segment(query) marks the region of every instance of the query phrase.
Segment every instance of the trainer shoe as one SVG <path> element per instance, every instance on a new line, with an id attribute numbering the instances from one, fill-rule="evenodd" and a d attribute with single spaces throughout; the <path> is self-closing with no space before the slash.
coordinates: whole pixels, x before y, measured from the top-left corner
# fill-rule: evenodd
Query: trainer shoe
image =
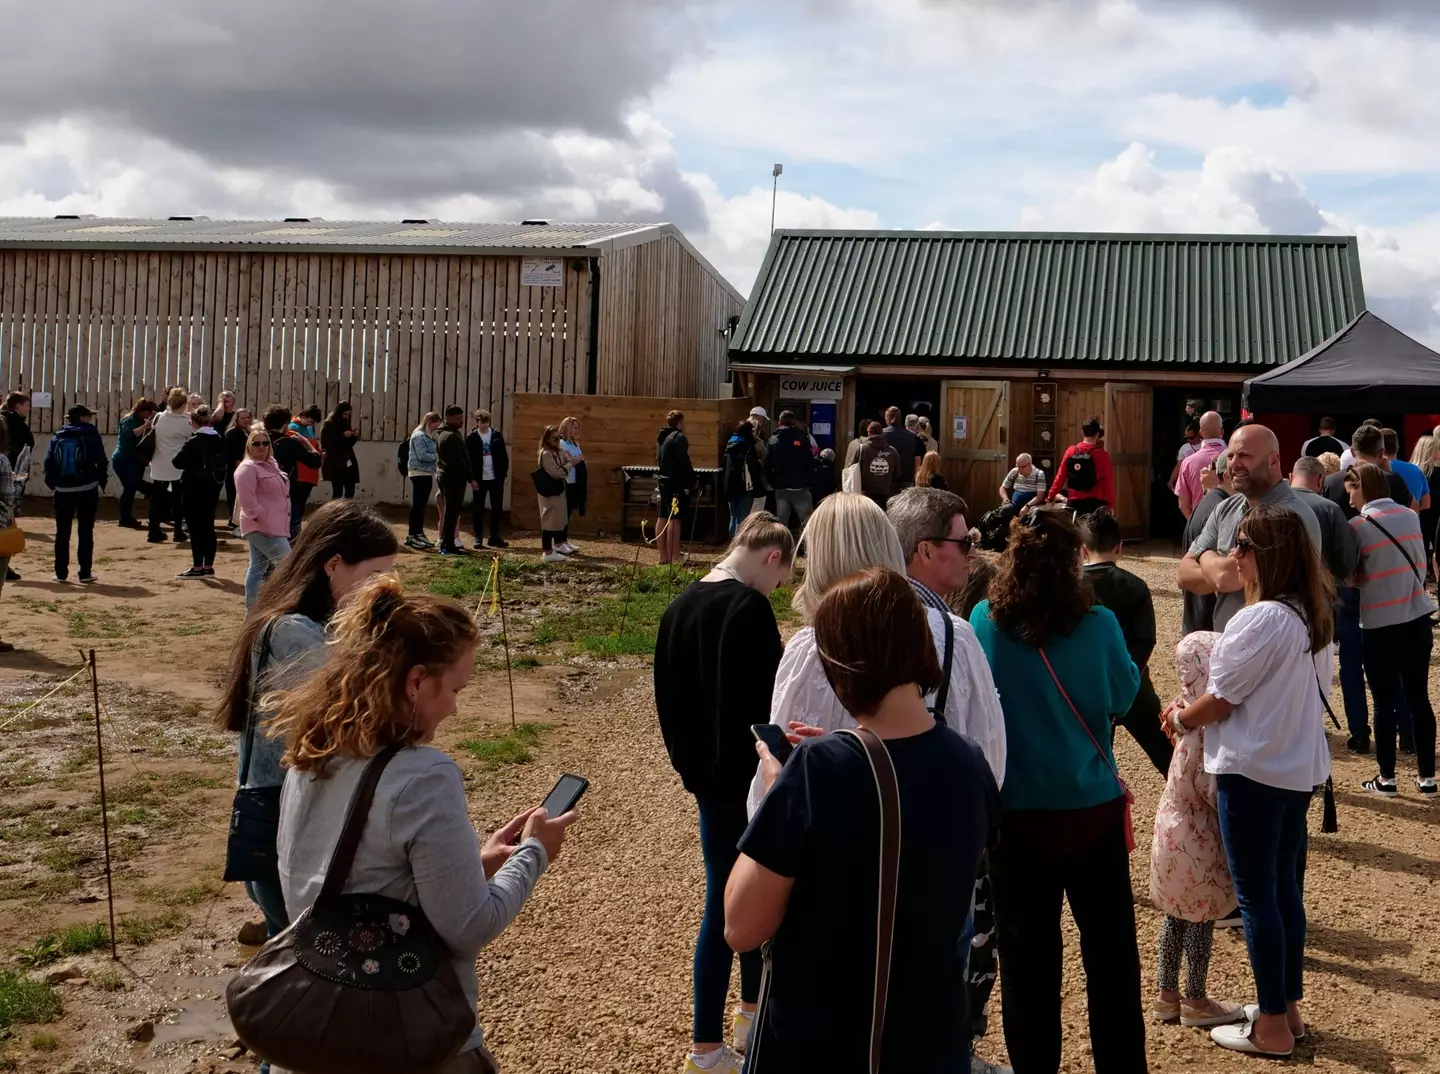
<path id="1" fill-rule="evenodd" d="M 1226 916 L 1215 923 L 1217 928 L 1243 928 L 1243 918 L 1241 912 L 1238 907 Z"/>
<path id="2" fill-rule="evenodd" d="M 192 567 L 176 575 L 176 579 L 200 579 L 206 576 L 203 567 Z"/>
<path id="3" fill-rule="evenodd" d="M 736 1052 L 743 1054 L 747 1052 L 754 1019 L 754 1014 L 738 1009 L 734 1012 L 732 1023 L 733 1046 Z"/>
<path id="4" fill-rule="evenodd" d="M 490 547 L 495 548 L 509 548 L 509 542 L 501 538 L 492 538 L 487 542 Z"/>
<path id="5" fill-rule="evenodd" d="M 553 551 L 542 554 L 542 561 L 546 563 L 557 564 L 561 564 L 569 562 L 567 557 L 557 551 Z"/>
<path id="6" fill-rule="evenodd" d="M 1435 777 L 1416 777 L 1416 784 L 1417 788 L 1422 795 L 1434 799 L 1437 795 L 1437 781 Z"/>
<path id="7" fill-rule="evenodd" d="M 1349 751 L 1359 754 L 1368 754 L 1370 751 L 1370 740 L 1368 736 L 1351 736 L 1347 741 L 1346 746 Z"/>
<path id="8" fill-rule="evenodd" d="M 5 579 L 8 582 L 17 582 L 21 580 L 21 575 L 12 569 L 7 569 Z"/>
<path id="9" fill-rule="evenodd" d="M 701 1065 L 701 1061 L 692 1052 L 682 1069 L 682 1074 L 741 1074 L 744 1066 L 744 1057 L 729 1047 L 723 1046 L 715 1051 L 705 1055 L 703 1059 L 708 1061 L 707 1065 Z"/>
<path id="10" fill-rule="evenodd" d="M 566 541 L 555 546 L 557 551 L 565 555 L 574 555 L 579 553 L 580 549 Z"/>
<path id="11" fill-rule="evenodd" d="M 409 535 L 403 542 L 405 546 L 414 550 L 427 550 L 427 544 L 415 535 Z"/>
<path id="12" fill-rule="evenodd" d="M 971 1074 L 1014 1074 L 1013 1068 L 994 1065 L 977 1056 L 972 1054 L 971 1063 Z"/>
<path id="13" fill-rule="evenodd" d="M 147 538 L 148 543 L 166 543 L 169 539 L 165 533 L 160 531 L 152 531 Z"/>
<path id="14" fill-rule="evenodd" d="M 97 581 L 97 577 L 92 573 L 87 573 L 83 572 L 78 575 L 77 580 L 80 584 L 88 585 L 93 584 Z"/>
<path id="15" fill-rule="evenodd" d="M 1247 1017 L 1245 1005 L 1232 1005 L 1206 999 L 1200 1007 L 1194 1007 L 1183 1001 L 1180 1005 L 1180 1025 L 1189 1028 L 1206 1028 L 1243 1021 Z"/>
<path id="16" fill-rule="evenodd" d="M 1396 782 L 1393 778 L 1387 779 L 1382 776 L 1378 775 L 1372 779 L 1362 782 L 1362 788 L 1367 791 L 1385 797 L 1395 797 L 1399 794 Z"/>

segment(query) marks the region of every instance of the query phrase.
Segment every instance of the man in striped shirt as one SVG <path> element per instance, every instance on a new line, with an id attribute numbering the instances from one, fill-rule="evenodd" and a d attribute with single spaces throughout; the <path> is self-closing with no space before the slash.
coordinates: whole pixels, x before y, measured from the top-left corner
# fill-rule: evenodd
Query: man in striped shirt
<path id="1" fill-rule="evenodd" d="M 1045 472 L 1034 465 L 1030 454 L 1022 453 L 1015 458 L 1016 465 L 1006 475 L 999 490 L 1002 502 L 1011 503 L 1018 509 L 1027 505 L 1038 506 L 1044 502 L 1047 486 Z"/>

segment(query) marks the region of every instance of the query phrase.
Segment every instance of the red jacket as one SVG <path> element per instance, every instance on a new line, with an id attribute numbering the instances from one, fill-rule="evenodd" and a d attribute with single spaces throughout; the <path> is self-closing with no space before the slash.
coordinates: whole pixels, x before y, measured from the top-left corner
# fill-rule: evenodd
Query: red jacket
<path id="1" fill-rule="evenodd" d="M 1082 492 L 1078 491 L 1067 493 L 1069 499 L 1101 499 L 1114 511 L 1115 507 L 1114 474 L 1110 456 L 1105 449 L 1082 441 L 1066 449 L 1056 469 L 1056 475 L 1047 497 L 1052 500 L 1064 491 L 1068 478 L 1068 462 L 1074 454 L 1088 452 L 1094 457 L 1097 480 L 1095 489 Z"/>

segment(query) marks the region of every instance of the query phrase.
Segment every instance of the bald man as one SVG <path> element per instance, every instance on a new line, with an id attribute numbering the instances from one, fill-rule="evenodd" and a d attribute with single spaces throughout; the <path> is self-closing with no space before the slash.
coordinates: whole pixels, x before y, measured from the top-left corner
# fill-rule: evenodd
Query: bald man
<path id="1" fill-rule="evenodd" d="M 1236 430 L 1229 442 L 1227 471 L 1235 493 L 1218 505 L 1178 566 L 1176 583 L 1186 592 L 1217 595 L 1213 629 L 1223 631 L 1230 618 L 1244 606 L 1244 597 L 1236 560 L 1229 556 L 1245 511 L 1259 503 L 1292 510 L 1300 518 L 1317 552 L 1321 547 L 1320 525 L 1313 511 L 1297 498 L 1282 474 L 1278 441 L 1271 429 L 1261 425 L 1247 425 Z"/>
<path id="2" fill-rule="evenodd" d="M 1223 419 L 1218 412 L 1211 411 L 1203 414 L 1199 422 L 1201 443 L 1181 464 L 1174 488 L 1181 512 L 1188 520 L 1205 492 L 1202 482 L 1203 472 L 1210 468 L 1213 461 L 1227 446 L 1223 438 Z"/>
<path id="3" fill-rule="evenodd" d="M 1002 503 L 1011 503 L 1017 508 L 1023 508 L 1028 502 L 1038 506 L 1044 502 L 1046 491 L 1046 476 L 1044 471 L 1034 466 L 1031 454 L 1021 453 L 1016 457 L 1015 466 L 1006 475 L 999 490 Z"/>

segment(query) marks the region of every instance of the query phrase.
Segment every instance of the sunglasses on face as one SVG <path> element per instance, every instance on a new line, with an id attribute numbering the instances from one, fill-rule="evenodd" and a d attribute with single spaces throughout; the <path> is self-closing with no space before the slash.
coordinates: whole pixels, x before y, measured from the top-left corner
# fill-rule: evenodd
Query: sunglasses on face
<path id="1" fill-rule="evenodd" d="M 961 554 L 968 555 L 972 550 L 974 543 L 973 537 L 968 536 L 959 538 L 939 537 L 935 537 L 924 539 L 934 543 L 950 543 L 956 545 Z"/>
<path id="2" fill-rule="evenodd" d="M 1243 556 L 1247 555 L 1253 550 L 1254 546 L 1249 538 L 1241 536 L 1237 538 L 1234 546 L 1237 556 Z"/>

